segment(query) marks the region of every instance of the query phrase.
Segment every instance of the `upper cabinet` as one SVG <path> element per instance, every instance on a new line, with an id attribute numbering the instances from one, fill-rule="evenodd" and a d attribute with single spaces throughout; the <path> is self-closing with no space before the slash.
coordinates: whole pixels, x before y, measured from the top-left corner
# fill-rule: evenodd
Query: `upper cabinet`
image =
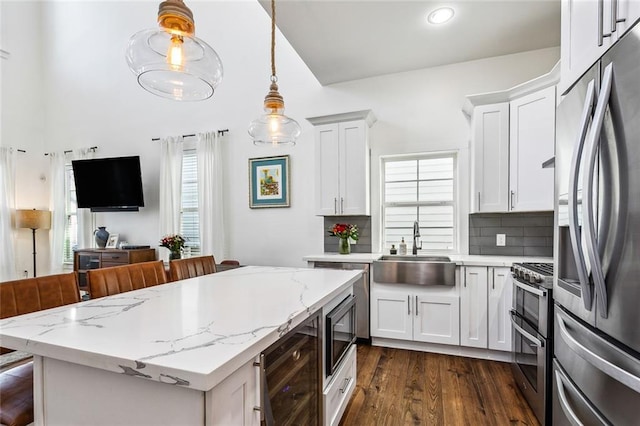
<path id="1" fill-rule="evenodd" d="M 553 211 L 553 168 L 543 168 L 543 163 L 553 158 L 555 141 L 555 109 L 556 105 L 555 86 L 559 77 L 559 66 L 555 66 L 550 73 L 506 91 L 468 96 L 464 111 L 471 119 L 472 134 L 471 147 L 471 190 L 470 211 L 488 213 L 518 211 Z"/>
<path id="2" fill-rule="evenodd" d="M 555 126 L 555 85 L 514 100 L 510 104 L 510 124 L 509 147 L 510 166 L 509 177 L 509 211 L 528 211 L 553 210 L 554 190 L 554 174 L 552 168 L 543 168 L 542 164 L 554 156 Z"/>
<path id="3" fill-rule="evenodd" d="M 316 214 L 324 216 L 345 215 L 370 215 L 370 163 L 369 130 L 376 120 L 375 115 L 369 110 L 327 116 L 307 118 L 315 127 L 315 144 L 316 164 L 315 187 Z"/>
<path id="4" fill-rule="evenodd" d="M 562 0 L 561 11 L 561 80 L 558 87 L 559 93 L 564 94 L 581 76 L 585 72 L 640 18 L 640 0 Z"/>

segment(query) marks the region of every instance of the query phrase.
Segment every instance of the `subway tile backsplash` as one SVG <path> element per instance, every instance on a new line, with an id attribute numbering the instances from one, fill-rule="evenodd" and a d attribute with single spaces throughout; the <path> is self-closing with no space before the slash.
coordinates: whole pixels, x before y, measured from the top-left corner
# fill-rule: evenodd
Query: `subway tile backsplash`
<path id="1" fill-rule="evenodd" d="M 357 225 L 359 232 L 359 239 L 356 244 L 351 244 L 351 253 L 371 253 L 372 249 L 371 234 L 371 216 L 324 216 L 324 253 L 338 252 L 339 237 L 330 235 L 328 231 L 337 223 L 345 223 Z"/>
<path id="2" fill-rule="evenodd" d="M 553 211 L 547 212 L 513 213 L 482 213 L 469 215 L 469 255 L 499 255 L 522 256 L 536 256 L 553 257 Z M 506 246 L 496 246 L 496 234 L 506 234 Z"/>

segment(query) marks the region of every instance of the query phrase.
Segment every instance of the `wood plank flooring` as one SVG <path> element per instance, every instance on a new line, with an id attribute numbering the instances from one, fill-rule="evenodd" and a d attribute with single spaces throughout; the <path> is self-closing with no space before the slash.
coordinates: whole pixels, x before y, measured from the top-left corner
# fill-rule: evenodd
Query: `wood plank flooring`
<path id="1" fill-rule="evenodd" d="M 537 419 L 517 389 L 508 364 L 500 362 L 364 345 L 358 345 L 357 356 L 357 386 L 342 418 L 340 426 L 397 425 L 523 425 L 539 426 Z"/>

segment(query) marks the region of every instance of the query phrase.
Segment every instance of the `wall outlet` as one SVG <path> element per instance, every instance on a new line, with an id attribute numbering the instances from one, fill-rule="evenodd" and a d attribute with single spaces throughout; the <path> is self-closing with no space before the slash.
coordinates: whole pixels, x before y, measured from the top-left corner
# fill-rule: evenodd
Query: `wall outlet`
<path id="1" fill-rule="evenodd" d="M 496 234 L 496 246 L 505 246 L 506 244 L 506 234 Z"/>
<path id="2" fill-rule="evenodd" d="M 357 241 L 350 238 L 349 239 L 349 243 L 353 245 L 358 243 L 357 242 Z"/>

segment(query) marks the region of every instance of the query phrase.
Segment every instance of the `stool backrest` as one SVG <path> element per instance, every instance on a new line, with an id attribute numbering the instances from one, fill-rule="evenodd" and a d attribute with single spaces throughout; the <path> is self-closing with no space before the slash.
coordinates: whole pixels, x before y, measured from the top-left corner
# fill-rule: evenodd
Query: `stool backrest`
<path id="1" fill-rule="evenodd" d="M 75 272 L 31 278 L 4 282 L 0 283 L 0 319 L 7 318 L 79 302 L 81 301 L 77 277 Z M 0 354 L 8 350 L 0 348 Z"/>
<path id="2" fill-rule="evenodd" d="M 171 280 L 175 281 L 204 275 L 211 274 L 216 272 L 216 266 L 214 256 L 210 255 L 211 256 L 204 256 L 172 260 L 170 262 L 170 270 Z"/>
<path id="3" fill-rule="evenodd" d="M 122 266 L 95 269 L 87 271 L 87 278 L 90 294 L 92 299 L 130 291 L 167 283 L 167 278 L 163 262 L 160 260 L 156 261 L 136 263 Z"/>

